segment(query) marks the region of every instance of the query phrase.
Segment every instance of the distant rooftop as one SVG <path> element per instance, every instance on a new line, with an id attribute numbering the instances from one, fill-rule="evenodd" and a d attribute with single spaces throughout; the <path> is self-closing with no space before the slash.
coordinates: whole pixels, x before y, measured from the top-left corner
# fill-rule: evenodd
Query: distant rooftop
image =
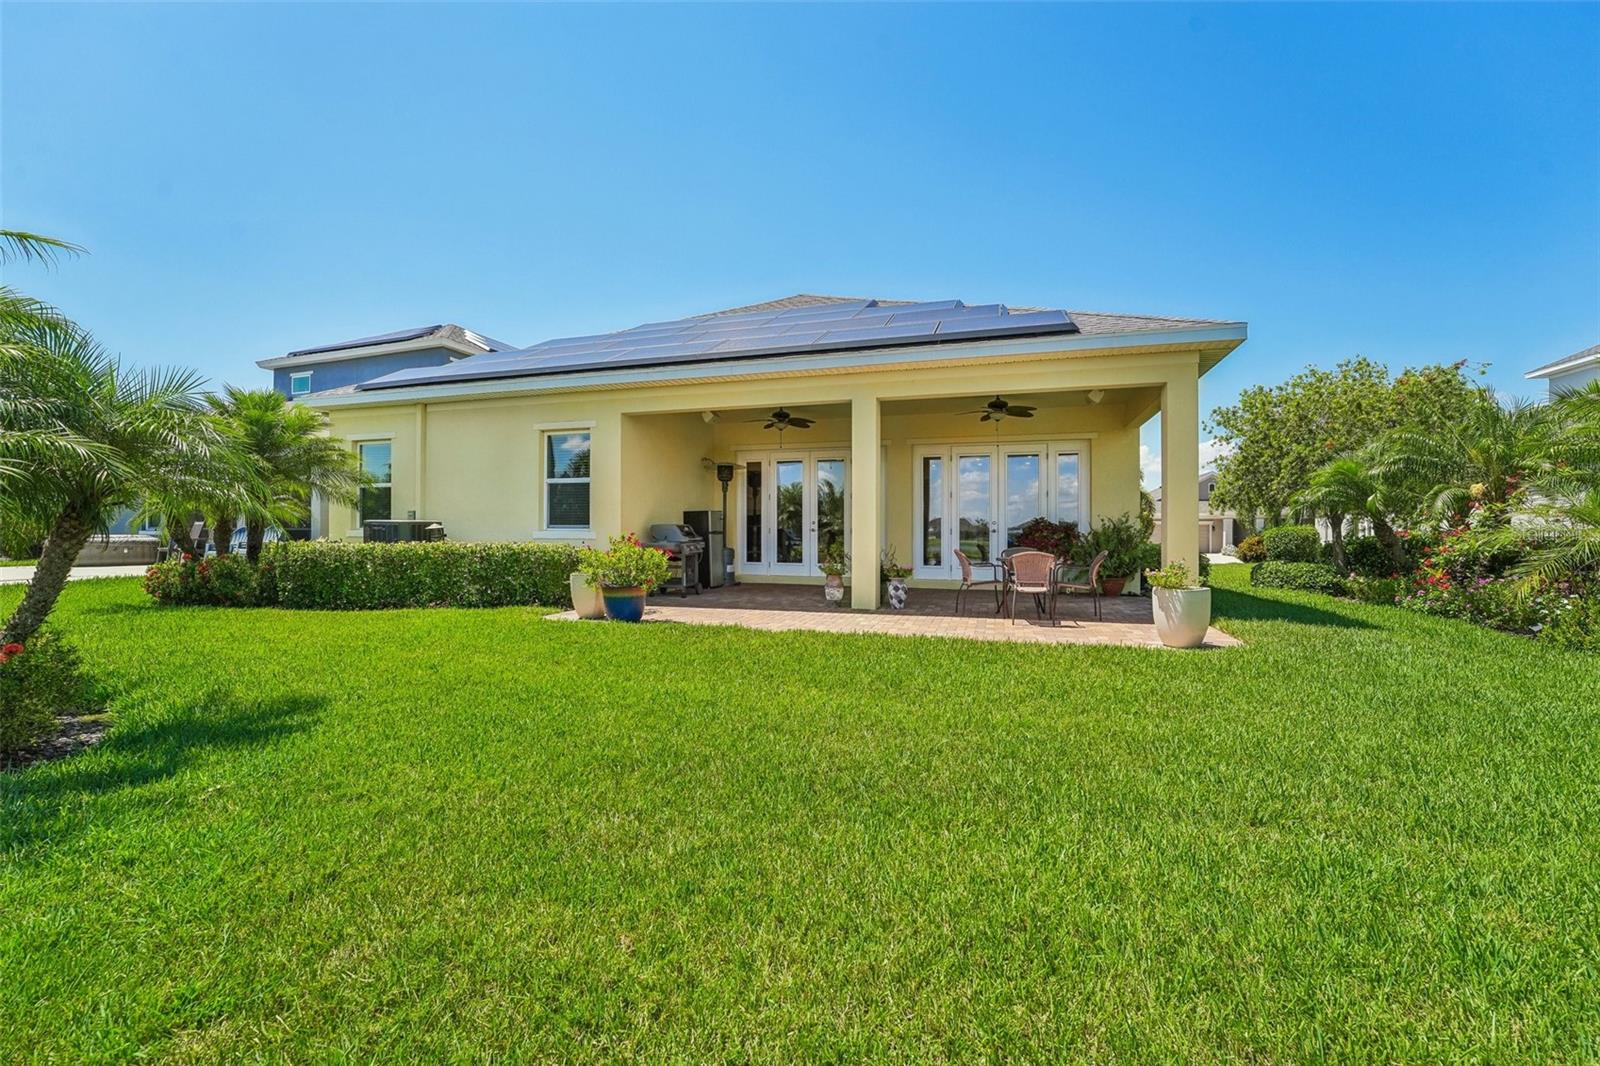
<path id="1" fill-rule="evenodd" d="M 1569 370 L 1576 369 L 1592 363 L 1600 363 L 1600 343 L 1525 373 L 1525 379 L 1544 378 Z"/>
<path id="2" fill-rule="evenodd" d="M 285 353 L 289 358 L 392 344 L 424 339 L 455 342 L 475 347 L 484 352 L 513 350 L 515 346 L 486 336 L 452 323 L 446 323 L 414 328 L 300 349 Z"/>
<path id="3" fill-rule="evenodd" d="M 708 362 L 1047 335 L 1111 334 L 1222 326 L 1243 326 L 1235 322 L 1014 307 L 1001 304 L 969 305 L 960 300 L 912 301 L 799 294 L 789 297 L 601 334 L 554 339 L 521 350 L 489 352 L 441 366 L 401 370 L 359 385 L 364 390 L 687 363 Z"/>

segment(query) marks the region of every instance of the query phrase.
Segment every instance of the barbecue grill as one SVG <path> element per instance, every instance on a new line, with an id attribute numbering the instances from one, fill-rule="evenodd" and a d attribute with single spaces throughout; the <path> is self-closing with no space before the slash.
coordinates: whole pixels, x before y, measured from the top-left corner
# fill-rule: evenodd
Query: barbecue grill
<path id="1" fill-rule="evenodd" d="M 698 595 L 700 591 L 699 562 L 706 549 L 706 540 L 698 535 L 690 526 L 684 524 L 660 523 L 649 526 L 649 539 L 646 546 L 664 551 L 669 559 L 670 575 L 667 583 L 662 586 L 660 591 L 675 591 L 681 596 L 686 596 L 691 591 Z"/>

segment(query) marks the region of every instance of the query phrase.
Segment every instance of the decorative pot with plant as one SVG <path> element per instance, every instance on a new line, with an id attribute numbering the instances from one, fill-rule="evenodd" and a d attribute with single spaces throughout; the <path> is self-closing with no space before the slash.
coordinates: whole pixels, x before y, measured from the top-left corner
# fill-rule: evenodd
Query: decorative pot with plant
<path id="1" fill-rule="evenodd" d="M 818 565 L 825 576 L 824 593 L 825 601 L 831 604 L 837 604 L 842 602 L 844 590 L 844 576 L 849 570 L 849 557 L 840 541 L 834 541 L 824 547 Z"/>
<path id="2" fill-rule="evenodd" d="M 580 550 L 579 571 L 584 574 L 589 585 L 599 588 L 603 599 L 605 616 L 616 621 L 638 622 L 642 620 L 647 594 L 669 578 L 668 555 L 659 549 L 644 546 L 635 535 L 631 534 L 612 537 L 606 550 L 587 548 Z"/>
<path id="3" fill-rule="evenodd" d="M 601 591 L 591 583 L 587 575 L 581 570 L 576 570 L 568 577 L 575 615 L 581 619 L 599 619 L 604 617 L 604 607 Z"/>
<path id="4" fill-rule="evenodd" d="M 1100 524 L 1078 542 L 1075 553 L 1084 565 L 1103 549 L 1108 553 L 1101 570 L 1101 583 L 1103 595 L 1120 596 L 1130 578 L 1136 580 L 1139 574 L 1146 539 L 1140 525 L 1129 515 L 1125 513 L 1119 517 L 1103 519 Z"/>
<path id="5" fill-rule="evenodd" d="M 900 610 L 905 608 L 908 596 L 906 579 L 911 573 L 910 569 L 899 564 L 894 548 L 890 547 L 883 552 L 880 564 L 880 577 L 887 587 L 887 605 L 894 610 Z"/>
<path id="6" fill-rule="evenodd" d="M 1177 648 L 1192 648 L 1200 646 L 1204 641 L 1211 615 L 1211 590 L 1192 579 L 1183 562 L 1173 562 L 1158 570 L 1147 571 L 1145 575 L 1152 589 L 1153 620 L 1159 637 L 1166 646 Z"/>

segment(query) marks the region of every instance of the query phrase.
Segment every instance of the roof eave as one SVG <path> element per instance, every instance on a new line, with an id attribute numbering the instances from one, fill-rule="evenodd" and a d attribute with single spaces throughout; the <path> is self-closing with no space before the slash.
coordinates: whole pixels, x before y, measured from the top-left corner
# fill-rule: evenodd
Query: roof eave
<path id="1" fill-rule="evenodd" d="M 564 374 L 506 376 L 451 383 L 371 389 L 326 398 L 311 405 L 321 407 L 343 407 L 476 398 L 486 396 L 611 389 L 626 387 L 689 383 L 740 377 L 874 369 L 972 358 L 1045 355 L 1055 352 L 1115 352 L 1121 349 L 1193 346 L 1202 353 L 1201 374 L 1213 367 L 1247 339 L 1247 325 L 1241 322 L 1186 329 L 1156 329 L 1092 335 L 1074 334 L 933 345 L 906 346 L 699 363 L 680 363 Z"/>
<path id="2" fill-rule="evenodd" d="M 434 336 L 399 342 L 296 355 L 287 355 L 265 358 L 255 362 L 258 367 L 269 370 L 336 362 L 379 355 L 396 354 L 442 348 L 466 356 L 480 355 L 492 350 L 478 347 L 452 338 Z"/>

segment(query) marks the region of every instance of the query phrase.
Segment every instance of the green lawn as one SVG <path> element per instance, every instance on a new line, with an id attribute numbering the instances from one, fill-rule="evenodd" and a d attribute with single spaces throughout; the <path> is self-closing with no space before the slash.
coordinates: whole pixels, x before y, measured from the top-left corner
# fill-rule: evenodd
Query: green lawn
<path id="1" fill-rule="evenodd" d="M 1249 590 L 1243 568 L 1218 568 L 1217 616 L 1247 647 L 1211 652 L 1033 646 L 684 627 L 552 624 L 527 609 L 332 614 L 154 608 L 131 579 L 73 583 L 60 618 L 111 690 L 120 724 L 99 750 L 0 780 L 0 1061 L 162 1058 L 183 1060 L 555 1058 L 1259 1060 L 1594 1060 L 1600 1046 L 1600 661 L 1453 622 L 1300 594 Z"/>

